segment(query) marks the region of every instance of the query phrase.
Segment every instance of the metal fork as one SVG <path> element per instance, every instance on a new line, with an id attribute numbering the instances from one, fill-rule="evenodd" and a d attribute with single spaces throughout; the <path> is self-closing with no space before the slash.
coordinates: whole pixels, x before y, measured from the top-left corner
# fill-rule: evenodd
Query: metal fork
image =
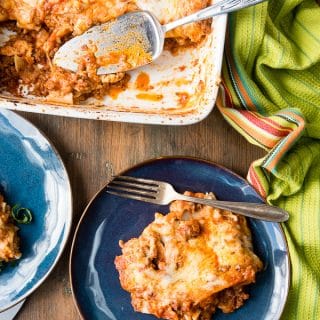
<path id="1" fill-rule="evenodd" d="M 197 203 L 231 211 L 248 217 L 275 222 L 283 222 L 288 220 L 289 216 L 287 212 L 280 208 L 266 204 L 242 202 L 233 202 L 210 199 L 205 199 L 187 196 L 176 192 L 171 184 L 161 181 L 137 178 L 126 176 L 116 176 L 107 186 L 107 192 L 110 194 L 126 198 L 153 203 L 153 204 L 166 205 L 175 200 L 182 200 Z"/>

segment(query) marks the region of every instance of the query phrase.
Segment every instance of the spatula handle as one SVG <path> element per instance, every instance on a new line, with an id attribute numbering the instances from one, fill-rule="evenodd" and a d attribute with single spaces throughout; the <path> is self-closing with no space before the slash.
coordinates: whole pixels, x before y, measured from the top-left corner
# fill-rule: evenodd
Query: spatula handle
<path id="1" fill-rule="evenodd" d="M 211 6 L 201 10 L 193 14 L 175 21 L 174 21 L 162 26 L 162 28 L 165 33 L 173 29 L 186 24 L 199 21 L 206 19 L 211 18 L 218 15 L 224 14 L 235 11 L 254 5 L 255 5 L 267 0 L 222 0 Z"/>

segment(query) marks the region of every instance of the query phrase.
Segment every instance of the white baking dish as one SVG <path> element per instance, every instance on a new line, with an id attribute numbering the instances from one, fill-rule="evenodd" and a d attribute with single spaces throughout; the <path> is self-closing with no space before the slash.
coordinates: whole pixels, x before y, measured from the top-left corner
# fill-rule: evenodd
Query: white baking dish
<path id="1" fill-rule="evenodd" d="M 214 106 L 220 81 L 220 75 L 223 56 L 224 41 L 227 17 L 223 15 L 213 19 L 212 32 L 205 42 L 198 47 L 180 51 L 176 56 L 166 50 L 161 57 L 152 64 L 134 71 L 130 72 L 131 77 L 128 88 L 112 99 L 109 95 L 102 101 L 89 100 L 80 105 L 61 105 L 49 103 L 43 99 L 27 96 L 21 99 L 0 91 L 0 107 L 17 110 L 81 118 L 140 123 L 175 125 L 184 125 L 199 122 L 210 113 Z M 150 76 L 150 85 L 154 88 L 146 93 L 150 95 L 158 95 L 163 97 L 158 101 L 152 101 L 136 97 L 142 92 L 135 89 L 134 83 L 137 76 L 142 70 Z M 181 105 L 181 95 L 187 98 L 187 102 Z"/>

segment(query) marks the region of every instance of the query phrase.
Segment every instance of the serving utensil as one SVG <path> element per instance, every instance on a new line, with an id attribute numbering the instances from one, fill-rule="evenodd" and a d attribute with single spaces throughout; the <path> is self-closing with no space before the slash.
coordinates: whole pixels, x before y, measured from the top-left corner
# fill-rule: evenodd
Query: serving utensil
<path id="1" fill-rule="evenodd" d="M 262 220 L 276 222 L 283 222 L 289 219 L 289 213 L 280 208 L 266 204 L 256 203 L 223 201 L 212 199 L 206 199 L 187 196 L 176 192 L 172 185 L 166 182 L 154 180 L 130 177 L 128 176 L 117 176 L 107 185 L 107 193 L 131 199 L 148 202 L 155 204 L 166 205 L 175 200 L 182 200 L 206 205 L 224 210 L 228 210 L 245 216 Z"/>
<path id="2" fill-rule="evenodd" d="M 159 57 L 163 51 L 165 35 L 168 31 L 188 23 L 194 22 L 235 11 L 263 2 L 264 0 L 222 0 L 213 5 L 181 19 L 162 25 L 152 13 L 147 11 L 141 11 L 128 13 L 118 17 L 114 20 L 93 27 L 83 34 L 68 41 L 62 46 L 59 49 L 54 56 L 53 63 L 65 69 L 75 72 L 77 71 L 85 56 L 89 54 L 94 54 L 97 61 L 97 74 L 101 75 L 131 70 L 146 64 L 150 63 Z"/>

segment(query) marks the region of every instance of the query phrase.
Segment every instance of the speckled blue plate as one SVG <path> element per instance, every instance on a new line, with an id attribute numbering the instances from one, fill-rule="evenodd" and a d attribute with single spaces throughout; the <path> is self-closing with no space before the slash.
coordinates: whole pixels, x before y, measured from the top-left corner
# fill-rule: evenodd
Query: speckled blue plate
<path id="1" fill-rule="evenodd" d="M 160 206 L 122 198 L 107 194 L 105 186 L 92 200 L 85 211 L 78 226 L 73 243 L 70 261 L 70 269 L 72 288 L 78 309 L 83 318 L 89 320 L 93 319 L 126 320 L 156 320 L 154 316 L 134 312 L 130 302 L 130 295 L 121 288 L 114 264 L 114 258 L 121 253 L 118 243 L 119 239 L 126 240 L 138 236 L 147 225 L 152 222 L 156 211 L 164 213 L 168 212 L 168 206 Z M 255 251 L 264 263 L 265 269 L 257 275 L 257 282 L 249 287 L 250 298 L 243 307 L 230 314 L 224 314 L 218 311 L 214 316 L 214 320 L 251 320 L 274 320 L 279 319 L 285 304 L 288 291 L 290 274 L 288 250 L 283 232 L 279 224 L 249 219 L 249 223 L 252 231 Z M 171 183 L 181 192 L 188 190 L 202 192 L 214 192 L 218 199 L 225 200 L 259 202 L 263 201 L 250 185 L 242 178 L 221 166 L 195 159 L 177 157 L 156 159 L 136 166 L 121 174 L 167 181 Z"/>
<path id="2" fill-rule="evenodd" d="M 34 219 L 30 225 L 19 225 L 20 231 L 22 258 L 13 266 L 7 266 L 0 274 L 0 311 L 7 309 L 22 300 L 30 294 L 44 281 L 56 263 L 65 245 L 71 225 L 72 217 L 72 205 L 70 183 L 64 166 L 57 152 L 39 130 L 26 120 L 11 111 L 5 110 L 0 110 L 0 192 L 4 194 L 6 200 L 10 205 L 19 204 L 30 209 Z"/>

